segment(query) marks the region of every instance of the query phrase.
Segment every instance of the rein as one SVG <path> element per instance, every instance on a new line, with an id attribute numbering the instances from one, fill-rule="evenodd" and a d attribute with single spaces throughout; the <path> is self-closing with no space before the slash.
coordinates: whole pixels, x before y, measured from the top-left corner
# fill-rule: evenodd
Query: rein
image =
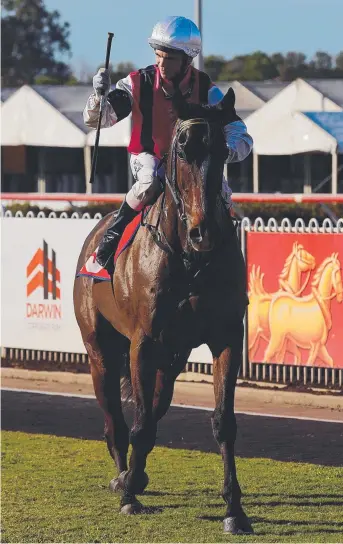
<path id="1" fill-rule="evenodd" d="M 192 285 L 209 265 L 210 261 L 201 263 L 189 253 L 183 250 L 179 251 L 173 248 L 167 238 L 161 225 L 161 220 L 162 212 L 166 218 L 165 204 L 166 196 L 166 190 L 164 190 L 160 203 L 158 218 L 155 225 L 145 222 L 142 214 L 141 224 L 148 229 L 158 247 L 170 255 L 177 255 L 182 261 L 186 271 L 190 276 L 191 281 L 188 283 Z M 210 126 L 207 120 L 196 118 L 189 120 L 181 121 L 176 131 L 171 144 L 171 159 L 170 163 L 171 169 L 171 177 L 165 172 L 165 184 L 169 191 L 175 204 L 180 221 L 186 228 L 187 222 L 187 217 L 185 213 L 185 206 L 180 194 L 177 181 L 177 165 L 178 155 L 181 160 L 187 160 L 183 150 L 177 150 L 177 146 L 182 147 L 179 141 L 180 135 L 189 128 L 195 125 L 207 125 L 208 139 L 210 139 Z M 168 159 L 167 153 L 160 161 L 158 165 L 157 170 L 164 164 L 166 164 Z"/>
<path id="2" fill-rule="evenodd" d="M 177 153 L 176 149 L 180 135 L 186 130 L 192 126 L 197 125 L 207 125 L 208 133 L 208 137 L 210 134 L 210 129 L 209 124 L 206 120 L 196 118 L 188 120 L 181 121 L 174 135 L 171 146 L 171 180 L 168 176 L 166 171 L 165 174 L 165 182 L 170 192 L 176 207 L 180 221 L 185 227 L 187 224 L 187 218 L 185 212 L 185 207 L 178 188 L 177 179 L 177 155 L 180 155 L 181 160 L 186 158 L 183 151 Z M 168 253 L 175 254 L 176 252 L 169 243 L 165 234 L 162 228 L 160 230 L 161 215 L 164 211 L 165 197 L 165 189 L 161 201 L 160 209 L 157 221 L 155 225 L 150 224 L 144 221 L 142 213 L 141 224 L 147 227 L 153 237 L 155 242 L 160 248 Z M 162 165 L 167 163 L 168 156 L 166 153 L 160 161 L 157 167 L 157 172 Z"/>
<path id="3" fill-rule="evenodd" d="M 176 147 L 181 134 L 189 128 L 195 125 L 207 125 L 208 139 L 210 136 L 210 128 L 209 124 L 206 120 L 196 118 L 180 122 L 172 141 L 171 150 L 172 155 L 171 158 L 171 181 L 166 172 L 165 176 L 165 180 L 176 206 L 180 220 L 185 226 L 187 222 L 187 219 L 184 211 L 185 207 L 178 188 L 177 179 L 177 155 L 179 155 L 182 161 L 186 159 L 183 149 L 177 152 Z"/>

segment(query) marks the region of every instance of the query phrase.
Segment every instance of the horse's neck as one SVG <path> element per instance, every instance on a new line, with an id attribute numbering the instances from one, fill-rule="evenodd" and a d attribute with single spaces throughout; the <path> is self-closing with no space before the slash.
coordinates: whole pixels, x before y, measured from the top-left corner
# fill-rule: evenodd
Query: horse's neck
<path id="1" fill-rule="evenodd" d="M 319 294 L 324 300 L 326 299 L 327 304 L 329 304 L 329 300 L 328 300 L 331 294 L 332 288 L 332 278 L 331 280 L 332 272 L 332 265 L 330 264 L 325 267 L 325 268 L 322 273 L 317 289 Z"/>
<path id="2" fill-rule="evenodd" d="M 300 289 L 301 281 L 301 271 L 299 267 L 298 268 L 298 263 L 295 255 L 294 255 L 289 265 L 288 274 L 283 280 L 278 280 L 281 286 L 285 287 L 285 283 L 288 287 L 287 291 L 295 293 Z"/>

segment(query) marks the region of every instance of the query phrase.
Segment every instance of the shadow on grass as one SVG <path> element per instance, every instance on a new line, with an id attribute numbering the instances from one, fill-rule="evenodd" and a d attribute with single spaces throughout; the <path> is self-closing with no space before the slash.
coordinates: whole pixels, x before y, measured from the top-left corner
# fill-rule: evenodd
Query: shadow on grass
<path id="1" fill-rule="evenodd" d="M 281 520 L 272 520 L 259 517 L 253 516 L 248 519 L 253 524 L 262 523 L 277 527 L 288 526 L 295 526 L 299 529 L 282 530 L 282 535 L 294 535 L 302 532 L 319 534 L 324 533 L 329 534 L 342 533 L 341 529 L 331 528 L 333 529 L 317 527 L 314 531 L 311 526 L 330 525 L 337 527 L 343 526 L 343 523 L 333 522 L 320 522 Z M 212 515 L 201 515 L 196 518 L 206 521 L 217 522 L 223 521 L 224 516 Z M 257 531 L 256 534 L 263 536 L 271 534 L 275 531 Z M 305 527 L 309 527 L 308 531 Z"/>
<path id="2" fill-rule="evenodd" d="M 343 501 L 329 501 L 323 500 L 319 502 L 313 502 L 310 497 L 307 501 L 295 501 L 282 500 L 276 501 L 267 501 L 263 500 L 263 501 L 257 503 L 253 501 L 246 500 L 247 503 L 253 506 L 265 506 L 269 507 L 284 506 L 303 507 L 324 506 L 332 506 L 343 507 Z"/>
<path id="3" fill-rule="evenodd" d="M 143 510 L 142 510 L 141 514 L 148 514 L 148 515 L 161 513 L 165 510 L 171 509 L 175 509 L 184 508 L 185 505 L 181 505 L 177 504 L 178 505 L 166 505 L 160 506 L 162 505 L 147 506 L 143 506 Z"/>
<path id="4" fill-rule="evenodd" d="M 287 520 L 280 520 L 268 519 L 261 517 L 253 516 L 249 518 L 252 523 L 259 523 L 272 524 L 284 526 L 286 525 L 293 526 L 291 525 L 298 526 L 309 526 L 332 525 L 336 527 L 342 527 L 343 523 L 339 522 L 326 521 L 313 521 L 305 520 L 307 521 Z M 318 528 L 318 531 L 326 530 L 328 529 L 322 529 Z M 334 529 L 333 532 L 337 532 Z"/>
<path id="5" fill-rule="evenodd" d="M 316 493 L 309 495 L 300 495 L 284 493 L 285 494 L 279 493 L 250 493 L 245 495 L 245 497 L 249 497 L 250 498 L 254 497 L 258 498 L 263 497 L 280 497 L 280 495 L 290 499 L 292 498 L 297 499 L 307 499 L 323 498 L 323 494 L 322 493 L 320 494 Z M 325 499 L 342 499 L 342 494 L 325 494 Z"/>
<path id="6" fill-rule="evenodd" d="M 147 496 L 167 496 L 172 494 L 170 493 L 163 492 L 152 490 L 145 490 L 143 494 L 142 492 L 142 495 Z"/>
<path id="7" fill-rule="evenodd" d="M 343 427 L 338 423 L 299 420 L 283 418 L 237 414 L 238 432 L 236 447 L 236 457 L 255 458 L 268 458 L 281 461 L 288 461 L 330 466 L 341 466 L 343 442 Z M 30 433 L 49 434 L 91 440 L 101 440 L 103 426 L 103 419 L 101 410 L 94 399 L 85 399 L 55 395 L 50 396 L 37 393 L 10 391 L 2 391 L 2 430 L 19 431 Z M 157 445 L 168 447 L 218 453 L 218 447 L 213 438 L 209 411 L 195 410 L 188 408 L 172 407 L 159 424 L 158 431 Z M 83 424 L 87 420 L 87 427 Z"/>

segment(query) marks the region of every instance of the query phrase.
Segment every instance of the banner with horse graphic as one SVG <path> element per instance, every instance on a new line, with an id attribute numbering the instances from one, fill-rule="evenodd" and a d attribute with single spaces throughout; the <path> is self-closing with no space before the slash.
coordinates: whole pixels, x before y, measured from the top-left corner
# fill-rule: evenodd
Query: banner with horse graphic
<path id="1" fill-rule="evenodd" d="M 343 368 L 343 343 L 342 339 L 343 321 L 343 295 L 342 276 L 343 254 L 343 235 L 334 233 L 294 233 L 248 232 L 247 237 L 247 274 L 249 294 L 248 321 L 248 345 L 250 362 L 257 362 L 312 366 L 328 368 Z"/>

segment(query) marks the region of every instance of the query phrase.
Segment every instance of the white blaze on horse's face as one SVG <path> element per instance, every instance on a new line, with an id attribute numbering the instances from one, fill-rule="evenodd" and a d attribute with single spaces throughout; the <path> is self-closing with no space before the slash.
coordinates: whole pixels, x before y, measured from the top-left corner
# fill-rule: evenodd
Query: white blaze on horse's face
<path id="1" fill-rule="evenodd" d="M 199 119 L 189 120 L 188 139 L 184 149 L 185 153 L 184 157 L 187 162 L 187 166 L 188 174 L 183 176 L 182 187 L 185 214 L 187 218 L 187 233 L 190 244 L 195 251 L 200 252 L 210 251 L 214 248 L 209 236 L 207 212 L 208 205 L 207 198 L 207 180 L 210 161 L 209 147 L 210 139 L 210 129 L 209 125 L 206 121 Z"/>

